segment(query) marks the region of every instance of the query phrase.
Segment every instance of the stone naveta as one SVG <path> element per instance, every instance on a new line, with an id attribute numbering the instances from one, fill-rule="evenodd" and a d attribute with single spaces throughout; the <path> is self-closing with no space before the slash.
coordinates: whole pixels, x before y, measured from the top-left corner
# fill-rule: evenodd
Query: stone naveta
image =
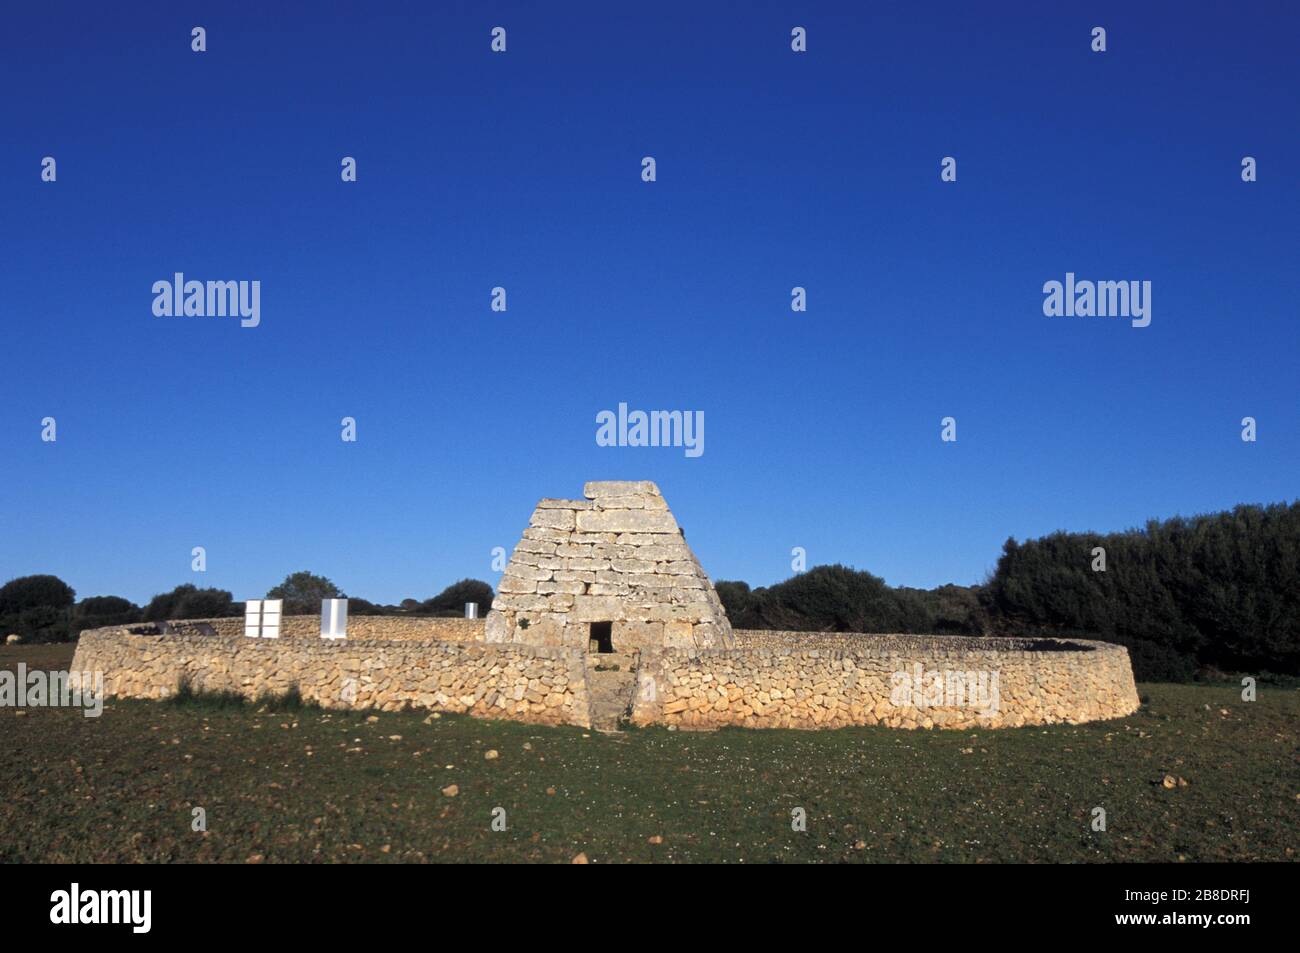
<path id="1" fill-rule="evenodd" d="M 488 642 L 517 642 L 534 645 L 592 647 L 612 653 L 666 649 L 717 649 L 734 647 L 733 633 L 719 598 L 654 482 L 586 482 L 583 500 L 544 499 L 539 502 L 507 566 L 485 624 Z"/>

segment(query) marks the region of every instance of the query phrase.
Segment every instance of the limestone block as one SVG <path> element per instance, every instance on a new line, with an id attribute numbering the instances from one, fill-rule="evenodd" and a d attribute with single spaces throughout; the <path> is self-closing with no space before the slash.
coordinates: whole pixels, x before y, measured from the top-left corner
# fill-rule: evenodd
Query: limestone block
<path id="1" fill-rule="evenodd" d="M 514 578 L 527 581 L 537 581 L 551 579 L 553 570 L 528 565 L 521 561 L 512 561 L 506 568 L 503 574 L 503 579 Z"/>
<path id="2" fill-rule="evenodd" d="M 624 619 L 623 603 L 620 598 L 612 596 L 599 596 L 581 595 L 575 597 L 572 619 L 578 622 L 611 621 Z"/>
<path id="3" fill-rule="evenodd" d="M 606 560 L 578 557 L 567 559 L 565 569 L 568 571 L 585 572 L 590 572 L 594 573 L 611 569 L 609 564 Z"/>
<path id="4" fill-rule="evenodd" d="M 566 531 L 573 531 L 575 524 L 575 511 L 564 509 L 536 509 L 530 520 L 530 527 Z M 583 515 L 594 515 L 589 513 Z"/>
<path id="5" fill-rule="evenodd" d="M 494 600 L 494 608 L 517 611 L 539 611 L 546 610 L 550 604 L 549 598 L 534 594 L 524 594 L 504 593 Z M 499 602 L 500 606 L 495 605 Z"/>
<path id="6" fill-rule="evenodd" d="M 692 633 L 694 627 L 690 621 L 668 621 L 663 623 L 663 643 L 665 648 L 681 648 L 685 649 L 694 647 L 694 641 Z"/>
<path id="7" fill-rule="evenodd" d="M 608 496 L 602 497 L 590 505 L 603 509 L 646 509 L 646 500 L 657 499 L 643 495 L 625 495 L 623 496 Z"/>
<path id="8" fill-rule="evenodd" d="M 663 562 L 657 563 L 656 572 L 674 575 L 694 575 L 699 572 L 699 567 L 692 562 L 683 560 Z"/>
<path id="9" fill-rule="evenodd" d="M 650 574 L 655 572 L 656 563 L 652 561 L 639 559 L 615 559 L 609 564 L 613 571 L 621 573 L 639 573 Z"/>
<path id="10" fill-rule="evenodd" d="M 511 620 L 502 612 L 494 610 L 488 613 L 485 625 L 485 640 L 490 643 L 505 642 L 508 637 Z"/>
<path id="11" fill-rule="evenodd" d="M 588 499 L 598 499 L 602 497 L 636 495 L 661 496 L 660 491 L 656 484 L 650 481 L 592 481 L 584 484 L 584 496 Z"/>
<path id="12" fill-rule="evenodd" d="M 554 541 L 537 540 L 526 538 L 522 538 L 515 548 L 515 554 L 524 553 L 534 553 L 542 555 L 555 555 L 558 544 Z"/>
<path id="13" fill-rule="evenodd" d="M 663 623 L 622 620 L 613 622 L 611 640 L 615 651 L 622 652 L 637 650 L 643 651 L 653 649 L 663 644 L 664 635 Z"/>
<path id="14" fill-rule="evenodd" d="M 576 513 L 577 528 L 585 532 L 643 533 L 676 533 L 679 528 L 671 513 L 667 511 L 633 510 L 618 510 L 598 511 Z"/>

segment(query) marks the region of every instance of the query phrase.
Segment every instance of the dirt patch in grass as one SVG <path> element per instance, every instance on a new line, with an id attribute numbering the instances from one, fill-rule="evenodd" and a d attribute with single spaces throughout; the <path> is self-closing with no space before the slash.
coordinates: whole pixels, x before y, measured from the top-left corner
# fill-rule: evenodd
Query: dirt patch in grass
<path id="1" fill-rule="evenodd" d="M 245 704 L 196 696 L 181 702 L 108 701 L 100 718 L 85 718 L 80 709 L 0 709 L 0 862 L 568 861 L 580 851 L 593 861 L 961 861 L 1152 861 L 1291 860 L 1300 837 L 1300 691 L 1261 686 L 1258 702 L 1244 703 L 1236 686 L 1139 685 L 1147 703 L 1131 718 L 1086 725 L 958 732 L 912 732 L 870 727 L 821 732 L 637 730 L 618 735 L 411 712 L 390 714 L 327 711 L 277 702 Z M 0 667 L 67 668 L 72 646 L 0 647 Z M 1090 830 L 1095 806 L 1106 809 L 1106 833 Z M 795 808 L 807 812 L 807 833 L 790 829 Z M 207 831 L 194 831 L 194 808 L 204 809 Z M 506 831 L 493 830 L 494 809 L 504 808 Z"/>

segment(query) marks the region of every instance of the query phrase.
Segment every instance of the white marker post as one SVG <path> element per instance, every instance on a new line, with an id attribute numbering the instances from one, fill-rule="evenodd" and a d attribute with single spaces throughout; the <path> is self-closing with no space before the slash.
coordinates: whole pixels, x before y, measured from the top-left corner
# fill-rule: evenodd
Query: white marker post
<path id="1" fill-rule="evenodd" d="M 328 639 L 341 639 L 346 637 L 348 599 L 327 599 L 322 601 L 321 626 L 320 637 Z"/>
<path id="2" fill-rule="evenodd" d="M 474 602 L 469 602 L 465 604 L 465 619 L 478 619 L 478 605 Z"/>
<path id="3" fill-rule="evenodd" d="M 282 605 L 282 600 L 262 600 L 261 638 L 278 638 L 279 634 Z"/>
<path id="4" fill-rule="evenodd" d="M 246 600 L 245 629 L 244 633 L 246 637 L 259 637 L 260 633 L 261 613 L 262 602 L 259 600 Z"/>

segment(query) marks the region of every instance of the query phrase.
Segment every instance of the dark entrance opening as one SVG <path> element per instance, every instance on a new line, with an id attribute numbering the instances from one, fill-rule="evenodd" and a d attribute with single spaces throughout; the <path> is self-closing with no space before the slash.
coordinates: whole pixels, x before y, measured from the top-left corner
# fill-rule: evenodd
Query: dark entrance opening
<path id="1" fill-rule="evenodd" d="M 590 630 L 589 653 L 609 654 L 614 652 L 612 641 L 612 622 L 591 622 Z"/>

